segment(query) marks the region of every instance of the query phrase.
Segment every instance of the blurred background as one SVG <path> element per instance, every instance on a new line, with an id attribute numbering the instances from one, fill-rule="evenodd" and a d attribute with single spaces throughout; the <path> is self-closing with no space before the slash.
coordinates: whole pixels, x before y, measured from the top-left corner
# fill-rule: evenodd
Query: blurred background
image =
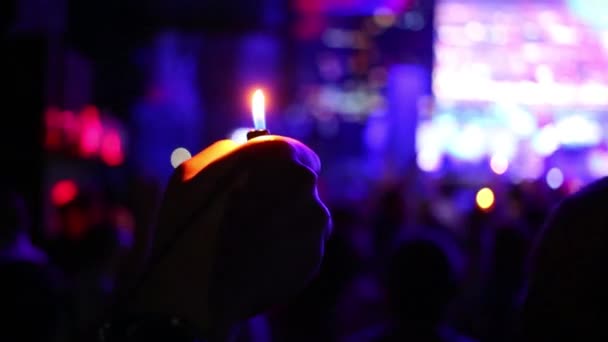
<path id="1" fill-rule="evenodd" d="M 336 227 L 320 277 L 304 294 L 279 313 L 255 319 L 243 340 L 314 341 L 422 340 L 426 341 L 511 340 L 516 334 L 517 310 L 525 284 L 525 257 L 549 210 L 562 198 L 608 173 L 608 2 L 598 0 L 216 0 L 2 0 L 2 51 L 0 62 L 4 82 L 5 133 L 1 135 L 4 164 L 2 169 L 4 229 L 1 257 L 28 265 L 24 269 L 3 261 L 1 268 L 16 281 L 6 300 L 48 303 L 32 321 L 58 340 L 67 340 L 95 323 L 115 288 L 139 266 L 161 193 L 173 169 L 172 153 L 196 153 L 216 140 L 226 138 L 243 141 L 251 123 L 249 96 L 256 87 L 266 91 L 267 123 L 270 132 L 299 139 L 318 152 L 323 162 L 319 191 L 332 210 Z M 21 335 L 28 328 L 12 325 Z"/>

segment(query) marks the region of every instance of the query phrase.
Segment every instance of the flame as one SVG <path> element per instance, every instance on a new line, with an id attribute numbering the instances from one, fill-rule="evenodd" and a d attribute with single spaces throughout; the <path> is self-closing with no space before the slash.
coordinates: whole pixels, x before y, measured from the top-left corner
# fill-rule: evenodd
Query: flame
<path id="1" fill-rule="evenodd" d="M 266 129 L 265 116 L 265 97 L 263 91 L 260 89 L 256 89 L 252 97 L 252 115 L 255 129 L 261 130 Z"/>

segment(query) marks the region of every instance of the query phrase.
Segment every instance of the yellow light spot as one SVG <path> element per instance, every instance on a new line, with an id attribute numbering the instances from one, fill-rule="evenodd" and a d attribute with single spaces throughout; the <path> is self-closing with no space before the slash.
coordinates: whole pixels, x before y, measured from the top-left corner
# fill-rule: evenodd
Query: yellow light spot
<path id="1" fill-rule="evenodd" d="M 487 210 L 491 208 L 494 204 L 495 200 L 495 196 L 493 192 L 490 188 L 485 187 L 485 188 L 480 189 L 477 193 L 476 198 L 476 202 L 479 208 L 483 210 Z"/>

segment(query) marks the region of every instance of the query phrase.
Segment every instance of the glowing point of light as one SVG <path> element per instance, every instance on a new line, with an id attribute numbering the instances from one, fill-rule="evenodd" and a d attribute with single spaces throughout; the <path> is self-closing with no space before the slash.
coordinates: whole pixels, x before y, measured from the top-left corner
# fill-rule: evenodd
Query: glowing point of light
<path id="1" fill-rule="evenodd" d="M 68 180 L 61 180 L 54 184 L 51 190 L 51 200 L 54 205 L 58 206 L 62 206 L 70 202 L 75 199 L 78 194 L 78 188 L 75 182 L 71 180 L 67 179 Z"/>
<path id="2" fill-rule="evenodd" d="M 117 166 L 123 163 L 124 159 L 124 155 L 123 151 L 122 142 L 120 135 L 116 130 L 111 130 L 103 135 L 101 142 L 101 147 L 100 154 L 101 158 L 107 165 L 112 166 Z"/>
<path id="3" fill-rule="evenodd" d="M 490 166 L 493 172 L 498 175 L 503 175 L 507 170 L 509 166 L 509 160 L 503 156 L 499 155 L 493 155 L 490 161 Z"/>
<path id="4" fill-rule="evenodd" d="M 98 152 L 103 134 L 103 128 L 98 109 L 93 106 L 88 106 L 81 112 L 80 135 L 80 154 L 85 158 L 94 156 Z"/>
<path id="5" fill-rule="evenodd" d="M 479 208 L 483 210 L 487 210 L 491 208 L 494 204 L 495 200 L 495 197 L 493 191 L 489 188 L 486 187 L 479 190 L 476 195 L 476 203 Z"/>
<path id="6" fill-rule="evenodd" d="M 190 152 L 186 149 L 182 147 L 180 147 L 175 149 L 172 153 L 170 158 L 171 164 L 174 168 L 176 168 L 184 162 L 192 157 Z"/>
<path id="7" fill-rule="evenodd" d="M 261 130 L 266 129 L 265 116 L 265 97 L 263 91 L 260 89 L 256 89 L 252 97 L 252 113 L 254 124 L 255 129 Z"/>
<path id="8" fill-rule="evenodd" d="M 426 148 L 422 150 L 417 154 L 417 162 L 418 166 L 422 171 L 427 172 L 432 172 L 436 171 L 440 168 L 442 159 L 442 155 L 440 151 L 436 149 L 430 148 Z"/>
<path id="9" fill-rule="evenodd" d="M 564 181 L 564 176 L 561 170 L 557 168 L 551 168 L 547 173 L 546 177 L 546 181 L 548 185 L 551 189 L 557 189 L 561 187 Z"/>
<path id="10" fill-rule="evenodd" d="M 608 176 L 608 152 L 600 150 L 594 150 L 588 155 L 587 162 L 587 167 L 589 172 L 592 177 L 597 178 Z"/>
<path id="11" fill-rule="evenodd" d="M 236 129 L 230 133 L 229 138 L 231 140 L 238 143 L 243 143 L 247 142 L 247 133 L 251 130 L 247 128 L 238 128 Z"/>

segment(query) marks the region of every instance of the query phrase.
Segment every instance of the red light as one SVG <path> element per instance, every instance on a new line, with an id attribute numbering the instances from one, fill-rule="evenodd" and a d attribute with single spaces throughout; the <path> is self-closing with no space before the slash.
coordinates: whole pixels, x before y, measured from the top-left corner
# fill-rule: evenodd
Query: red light
<path id="1" fill-rule="evenodd" d="M 61 180 L 54 184 L 51 190 L 51 200 L 54 205 L 58 206 L 62 206 L 74 200 L 78 194 L 78 188 L 75 182 L 71 180 Z"/>
<path id="2" fill-rule="evenodd" d="M 83 157 L 91 157 L 95 155 L 99 148 L 101 137 L 103 133 L 103 128 L 101 123 L 98 109 L 93 106 L 86 106 L 81 113 L 80 142 L 80 152 Z"/>
<path id="3" fill-rule="evenodd" d="M 117 166 L 121 164 L 124 160 L 124 156 L 122 147 L 122 143 L 120 135 L 115 130 L 111 130 L 103 136 L 101 144 L 101 158 L 107 165 L 112 166 Z"/>

